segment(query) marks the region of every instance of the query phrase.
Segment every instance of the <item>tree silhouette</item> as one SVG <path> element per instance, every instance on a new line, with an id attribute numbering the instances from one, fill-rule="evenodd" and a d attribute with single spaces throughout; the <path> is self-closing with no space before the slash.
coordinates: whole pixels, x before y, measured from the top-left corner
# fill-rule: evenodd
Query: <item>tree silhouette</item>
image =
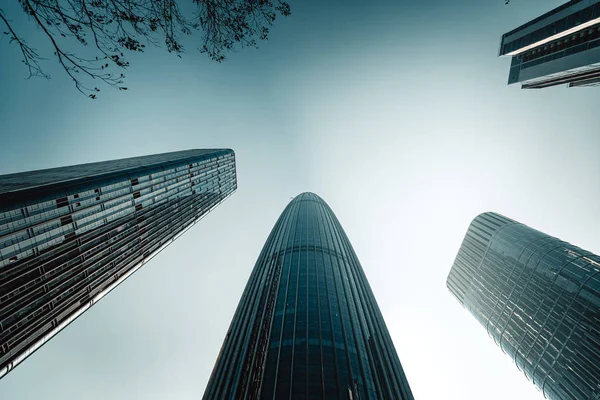
<path id="1" fill-rule="evenodd" d="M 264 40 L 268 39 L 269 30 L 278 15 L 290 16 L 290 5 L 283 0 L 192 0 L 190 4 L 182 4 L 182 0 L 17 0 L 28 17 L 48 39 L 57 61 L 74 83 L 77 90 L 93 99 L 100 90 L 97 86 L 89 86 L 89 82 L 99 80 L 118 90 L 127 90 L 123 85 L 124 74 L 119 72 L 129 66 L 126 56 L 127 52 L 143 52 L 146 44 L 159 45 L 163 41 L 167 50 L 180 56 L 185 51 L 180 38 L 197 32 L 201 36 L 198 50 L 217 62 L 222 62 L 227 52 L 237 47 L 257 47 L 257 39 Z M 18 34 L 1 7 L 0 21 L 4 23 L 9 41 L 18 45 L 23 57 L 22 61 L 28 69 L 29 76 L 51 77 L 43 71 L 40 63 L 43 57 Z M 91 45 L 95 54 L 89 57 L 82 55 L 84 48 L 78 47 L 80 54 L 65 49 L 70 44 L 85 46 Z"/>

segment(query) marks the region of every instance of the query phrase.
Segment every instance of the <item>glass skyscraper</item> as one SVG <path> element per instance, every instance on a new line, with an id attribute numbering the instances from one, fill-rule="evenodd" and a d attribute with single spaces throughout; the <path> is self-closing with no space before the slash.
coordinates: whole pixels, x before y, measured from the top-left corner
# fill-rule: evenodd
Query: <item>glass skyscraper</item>
<path id="1" fill-rule="evenodd" d="M 600 257 L 577 247 L 495 213 L 485 213 L 476 217 L 470 225 L 447 280 L 448 289 L 458 300 L 486 329 L 489 335 L 514 362 L 530 381 L 534 383 L 548 400 L 595 400 L 600 398 Z"/>
<path id="2" fill-rule="evenodd" d="M 503 35 L 500 44 L 499 56 L 512 56 L 508 84 L 522 82 L 522 89 L 543 88 L 567 83 L 571 87 L 600 85 L 600 0 L 572 0 Z"/>
<path id="3" fill-rule="evenodd" d="M 236 190 L 235 158 L 232 149 L 190 150 L 6 175 L 0 176 L 0 378 L 152 258 Z"/>
<path id="4" fill-rule="evenodd" d="M 414 399 L 390 336 L 365 275 L 348 239 L 333 212 L 321 198 L 311 193 L 303 193 L 292 200 L 284 210 L 268 238 L 249 279 L 218 357 L 203 399 L 394 399 L 399 400 Z"/>

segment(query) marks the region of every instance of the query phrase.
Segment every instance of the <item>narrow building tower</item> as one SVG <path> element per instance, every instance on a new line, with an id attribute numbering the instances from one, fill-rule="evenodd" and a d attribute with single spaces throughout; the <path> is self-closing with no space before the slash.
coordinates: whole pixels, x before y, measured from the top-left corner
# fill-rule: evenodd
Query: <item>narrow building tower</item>
<path id="1" fill-rule="evenodd" d="M 189 150 L 19 173 L 0 176 L 0 378 L 7 373 L 138 269 L 237 189 L 235 158 L 232 149 Z"/>
<path id="2" fill-rule="evenodd" d="M 321 198 L 311 193 L 303 193 L 290 202 L 276 223 L 259 257 L 236 311 L 205 392 L 204 399 L 382 399 L 413 400 L 412 394 L 390 336 L 364 273 L 348 239 L 333 212 Z"/>

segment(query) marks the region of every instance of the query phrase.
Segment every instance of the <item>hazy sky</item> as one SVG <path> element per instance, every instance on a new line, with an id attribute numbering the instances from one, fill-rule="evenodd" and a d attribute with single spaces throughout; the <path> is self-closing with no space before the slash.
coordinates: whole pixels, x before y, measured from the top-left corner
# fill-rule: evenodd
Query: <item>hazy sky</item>
<path id="1" fill-rule="evenodd" d="M 314 191 L 332 207 L 353 244 L 379 304 L 416 399 L 470 400 L 543 399 L 541 395 L 446 289 L 445 280 L 471 219 L 483 211 L 495 211 L 593 252 L 600 253 L 600 133 L 600 89 L 556 87 L 533 92 L 506 85 L 510 60 L 496 57 L 501 34 L 563 3 L 555 0 L 472 1 L 311 1 L 291 1 L 292 17 L 278 20 L 270 38 L 257 50 L 247 49 L 231 55 L 228 62 L 218 65 L 192 50 L 182 59 L 156 49 L 132 58 L 125 93 L 105 88 L 96 102 L 83 98 L 50 59 L 45 65 L 53 80 L 26 80 L 17 47 L 0 38 L 0 174 L 194 148 L 233 147 L 237 156 L 238 191 L 192 229 L 0 381 L 0 398 L 9 400 L 200 399 L 242 291 L 269 232 L 290 198 L 304 191 Z M 19 18 L 16 2 L 4 10 L 42 51 L 45 42 L 34 37 L 35 30 Z"/>

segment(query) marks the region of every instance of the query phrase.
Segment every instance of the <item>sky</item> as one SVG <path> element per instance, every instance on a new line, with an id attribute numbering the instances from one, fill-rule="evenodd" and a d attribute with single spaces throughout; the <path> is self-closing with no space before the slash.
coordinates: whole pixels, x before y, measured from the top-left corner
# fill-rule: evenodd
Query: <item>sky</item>
<path id="1" fill-rule="evenodd" d="M 564 86 L 535 91 L 522 91 L 518 85 L 506 86 L 510 59 L 497 57 L 500 35 L 563 3 L 555 0 L 474 1 L 326 1 L 291 1 L 292 16 L 278 19 L 269 39 L 257 49 L 242 49 L 221 65 L 192 50 L 181 59 L 158 48 L 130 58 L 126 92 L 104 88 L 95 102 L 80 95 L 51 58 L 47 45 L 14 5 L 2 8 L 16 25 L 50 59 L 43 64 L 53 79 L 27 79 L 16 46 L 0 37 L 0 174 L 195 148 L 232 148 L 236 152 L 238 189 L 230 198 L 0 381 L 0 398 L 13 400 L 178 399 L 201 399 L 223 340 L 256 259 L 274 223 L 292 197 L 309 190 L 321 196 L 335 212 L 356 251 L 380 307 L 416 399 L 487 400 L 544 398 L 446 289 L 445 281 L 470 221 L 481 212 L 494 211 L 593 252 L 600 254 L 600 156 L 600 91 L 593 88 L 568 89 Z"/>

